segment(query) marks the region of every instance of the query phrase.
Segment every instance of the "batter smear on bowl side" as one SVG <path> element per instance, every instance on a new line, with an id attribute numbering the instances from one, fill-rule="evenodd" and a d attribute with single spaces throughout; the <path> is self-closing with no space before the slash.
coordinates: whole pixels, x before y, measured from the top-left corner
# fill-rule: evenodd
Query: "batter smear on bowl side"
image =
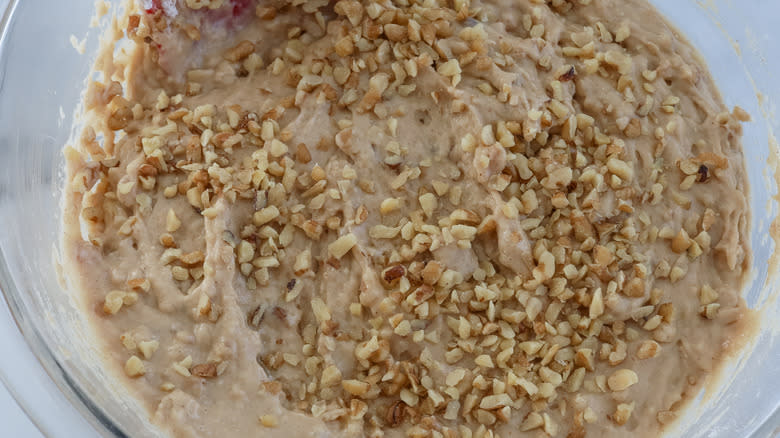
<path id="1" fill-rule="evenodd" d="M 65 257 L 70 280 L 82 296 L 106 361 L 159 427 L 178 437 L 268 436 L 561 437 L 658 436 L 700 390 L 742 333 L 750 312 L 739 294 L 749 265 L 747 182 L 740 139 L 746 112 L 726 109 L 699 54 L 644 0 L 341 0 L 337 1 L 149 0 L 125 3 L 95 68 L 105 77 L 89 83 L 84 102 L 87 125 L 75 147 L 66 148 Z"/>

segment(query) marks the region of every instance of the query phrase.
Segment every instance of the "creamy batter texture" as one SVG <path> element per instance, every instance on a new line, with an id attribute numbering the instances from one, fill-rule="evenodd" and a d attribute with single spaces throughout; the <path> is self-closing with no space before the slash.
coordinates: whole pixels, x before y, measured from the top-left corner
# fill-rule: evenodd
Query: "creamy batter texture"
<path id="1" fill-rule="evenodd" d="M 116 20 L 85 97 L 87 124 L 79 143 L 66 149 L 65 266 L 94 324 L 107 364 L 149 411 L 154 423 L 176 437 L 274 436 L 563 437 L 658 436 L 705 383 L 740 336 L 749 312 L 739 294 L 749 264 L 747 182 L 740 141 L 744 110 L 727 110 L 697 52 L 644 0 L 342 0 L 338 1 L 150 0 L 126 3 L 123 15 Z"/>

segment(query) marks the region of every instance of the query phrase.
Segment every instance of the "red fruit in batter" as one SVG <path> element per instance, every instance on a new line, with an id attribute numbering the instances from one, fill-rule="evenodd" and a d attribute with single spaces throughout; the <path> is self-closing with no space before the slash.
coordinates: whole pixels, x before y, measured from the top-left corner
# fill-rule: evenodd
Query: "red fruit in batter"
<path id="1" fill-rule="evenodd" d="M 162 0 L 152 0 L 151 5 L 152 6 L 148 8 L 144 11 L 148 14 L 153 14 L 162 9 Z"/>
<path id="2" fill-rule="evenodd" d="M 242 14 L 251 4 L 253 0 L 231 0 L 231 4 L 233 5 L 233 16 L 236 17 Z"/>

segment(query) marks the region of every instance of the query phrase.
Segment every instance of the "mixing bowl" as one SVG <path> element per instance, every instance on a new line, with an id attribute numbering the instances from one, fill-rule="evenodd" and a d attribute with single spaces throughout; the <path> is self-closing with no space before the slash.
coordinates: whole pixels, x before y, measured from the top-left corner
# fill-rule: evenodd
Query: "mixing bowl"
<path id="1" fill-rule="evenodd" d="M 77 311 L 78 295 L 61 287 L 57 247 L 60 224 L 60 189 L 63 179 L 63 146 L 73 134 L 76 111 L 101 33 L 100 27 L 92 27 L 93 0 L 11 0 L 0 24 L 0 287 L 8 307 L 0 305 L 0 378 L 46 437 L 89 437 L 160 436 L 137 403 L 124 397 L 121 384 L 101 368 L 101 353 L 93 344 L 83 315 Z M 771 234 L 778 209 L 776 180 L 777 144 L 772 133 L 780 128 L 774 102 L 780 101 L 780 57 L 776 49 L 780 41 L 780 3 L 775 0 L 651 0 L 703 54 L 728 106 L 739 104 L 753 115 L 753 121 L 745 126 L 744 145 L 751 190 L 753 267 L 745 294 L 750 307 L 760 310 L 760 333 L 730 362 L 717 386 L 697 398 L 680 421 L 669 432 L 670 437 L 764 437 L 777 435 L 780 422 L 780 325 L 775 317 L 780 311 L 778 279 L 770 263 L 776 246 Z M 86 55 L 80 55 L 75 48 L 84 48 Z"/>

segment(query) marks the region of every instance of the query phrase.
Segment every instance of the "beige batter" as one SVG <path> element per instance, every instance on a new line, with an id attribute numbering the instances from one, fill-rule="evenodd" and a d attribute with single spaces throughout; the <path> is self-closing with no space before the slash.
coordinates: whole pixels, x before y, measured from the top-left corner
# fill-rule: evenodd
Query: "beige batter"
<path id="1" fill-rule="evenodd" d="M 88 124 L 78 145 L 69 149 L 65 215 L 66 268 L 83 295 L 109 367 L 116 367 L 129 392 L 148 408 L 154 423 L 178 437 L 276 436 L 561 437 L 658 436 L 691 396 L 697 394 L 741 334 L 748 312 L 739 294 L 749 264 L 747 186 L 740 140 L 744 110 L 727 111 L 696 51 L 644 0 L 453 0 L 339 1 L 166 0 L 128 3 L 97 63 L 104 79 L 90 83 L 85 102 Z M 115 51 L 113 41 L 130 39 Z"/>

